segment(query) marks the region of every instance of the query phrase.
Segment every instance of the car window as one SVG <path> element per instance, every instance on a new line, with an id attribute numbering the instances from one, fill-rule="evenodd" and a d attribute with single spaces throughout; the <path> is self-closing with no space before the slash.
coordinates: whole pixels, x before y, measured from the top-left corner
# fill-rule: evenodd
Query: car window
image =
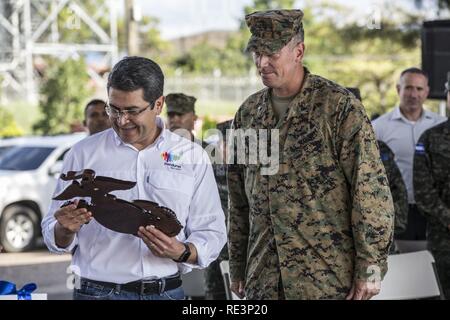
<path id="1" fill-rule="evenodd" d="M 13 147 L 14 146 L 0 146 L 0 159 L 2 156 L 3 155 L 7 152 L 5 151 L 7 151 Z"/>
<path id="2" fill-rule="evenodd" d="M 55 148 L 49 147 L 18 146 L 16 146 L 6 151 L 0 158 L 0 170 L 33 170 L 38 168 L 45 160 Z"/>
<path id="3" fill-rule="evenodd" d="M 58 157 L 57 161 L 63 161 L 65 156 L 70 149 L 69 147 L 68 149 L 67 149 Z"/>

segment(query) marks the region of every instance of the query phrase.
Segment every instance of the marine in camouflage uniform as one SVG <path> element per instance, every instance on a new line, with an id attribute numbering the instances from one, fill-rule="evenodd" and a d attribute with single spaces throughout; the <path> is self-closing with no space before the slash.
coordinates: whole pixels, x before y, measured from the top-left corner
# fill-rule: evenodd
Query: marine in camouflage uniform
<path id="1" fill-rule="evenodd" d="M 186 95 L 182 93 L 172 93 L 165 96 L 165 101 L 167 110 L 168 120 L 168 129 L 184 136 L 186 132 L 190 135 L 184 137 L 189 139 L 196 143 L 200 145 L 205 149 L 208 145 L 205 141 L 197 139 L 193 134 L 194 126 L 197 116 L 195 113 L 195 103 L 197 99 L 195 97 Z M 180 129 L 185 129 L 182 131 L 176 131 Z"/>
<path id="2" fill-rule="evenodd" d="M 211 263 L 209 267 L 205 271 L 205 291 L 206 299 L 211 300 L 225 300 L 226 298 L 224 282 L 220 268 L 220 262 L 229 259 L 228 252 L 228 246 L 225 245 L 220 254 L 217 260 Z M 213 168 L 216 181 L 222 206 L 226 220 L 228 219 L 228 192 L 226 171 L 227 167 L 224 159 L 226 159 L 225 153 L 226 135 L 226 130 L 230 129 L 232 120 L 222 122 L 217 124 L 217 128 L 221 133 L 223 138 L 223 142 L 219 142 L 218 148 L 222 148 L 223 157 L 221 157 L 223 163 L 214 163 Z"/>
<path id="3" fill-rule="evenodd" d="M 197 116 L 195 114 L 195 106 L 196 98 L 182 93 L 172 93 L 166 96 L 166 101 L 168 118 L 168 124 L 169 130 L 177 132 L 178 129 L 184 129 L 190 132 L 190 137 L 186 137 L 199 144 L 207 151 L 210 149 L 209 144 L 202 140 L 196 139 L 192 133 Z M 224 260 L 228 260 L 228 250 L 226 245 L 222 250 L 218 258 L 209 265 L 205 270 L 204 280 L 205 290 L 205 298 L 209 300 L 219 300 L 226 299 L 223 277 L 220 270 L 220 262 Z M 226 168 L 225 164 L 219 164 L 213 163 L 213 167 L 222 207 L 227 218 L 227 201 Z M 221 130 L 224 124 L 218 124 L 218 129 Z M 217 149 L 213 149 L 214 153 Z"/>
<path id="4" fill-rule="evenodd" d="M 406 231 L 408 214 L 409 207 L 408 205 L 407 190 L 400 171 L 395 161 L 395 156 L 391 149 L 382 141 L 378 141 L 381 159 L 385 168 L 393 200 L 395 211 L 394 234 L 394 240 L 397 234 L 400 234 Z M 394 252 L 394 246 L 391 247 L 391 252 Z"/>
<path id="5" fill-rule="evenodd" d="M 373 279 L 370 272 L 377 271 L 381 279 L 387 271 L 387 256 L 392 239 L 394 210 L 385 170 L 381 162 L 373 130 L 362 105 L 349 91 L 333 82 L 311 73 L 299 63 L 305 75 L 301 87 L 290 104 L 288 110 L 279 121 L 275 118 L 270 95 L 276 89 L 266 88 L 252 95 L 242 104 L 234 118 L 233 129 L 279 129 L 279 171 L 273 175 L 261 175 L 262 164 L 236 164 L 236 160 L 228 165 L 229 207 L 229 246 L 231 279 L 234 285 L 243 280 L 247 299 L 343 299 L 348 295 L 354 298 L 351 288 L 356 284 L 359 292 L 361 283 L 365 284 Z M 303 14 L 300 10 L 273 10 L 246 15 L 246 21 L 252 33 L 248 46 L 248 50 L 269 55 L 275 53 L 285 46 L 302 27 L 301 21 Z"/>
<path id="6" fill-rule="evenodd" d="M 414 172 L 413 177 L 416 203 L 427 219 L 427 231 L 428 247 L 434 256 L 440 281 L 446 298 L 450 300 L 450 120 L 429 129 L 422 134 L 417 144 L 414 159 Z M 449 82 L 447 82 L 447 106 L 450 111 L 450 103 Z"/>

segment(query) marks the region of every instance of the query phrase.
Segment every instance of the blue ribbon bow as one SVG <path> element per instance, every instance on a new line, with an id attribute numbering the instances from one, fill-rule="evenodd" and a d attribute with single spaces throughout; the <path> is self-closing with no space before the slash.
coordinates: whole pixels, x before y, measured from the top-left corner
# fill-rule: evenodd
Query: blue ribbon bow
<path id="1" fill-rule="evenodd" d="M 19 290 L 16 289 L 16 285 L 13 283 L 6 281 L 0 281 L 0 295 L 9 295 L 13 294 L 18 296 L 18 300 L 31 300 L 31 294 L 35 289 L 36 291 L 37 285 L 34 283 L 29 283 L 25 285 Z"/>

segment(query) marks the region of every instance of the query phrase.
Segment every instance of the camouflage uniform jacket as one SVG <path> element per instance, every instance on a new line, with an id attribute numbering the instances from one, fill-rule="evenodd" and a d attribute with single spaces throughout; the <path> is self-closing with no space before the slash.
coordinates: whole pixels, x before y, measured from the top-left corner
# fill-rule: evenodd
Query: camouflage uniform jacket
<path id="1" fill-rule="evenodd" d="M 354 278 L 366 280 L 371 276 L 366 272 L 378 269 L 378 276 L 382 278 L 387 270 L 387 256 L 392 239 L 394 210 L 385 170 L 381 162 L 373 130 L 361 103 L 345 89 L 334 83 L 318 76 L 310 74 L 305 67 L 305 77 L 302 89 L 293 100 L 279 127 L 280 155 L 280 168 L 276 175 L 261 175 L 258 165 L 228 165 L 229 209 L 229 238 L 230 272 L 233 281 L 244 280 L 247 299 L 277 299 L 281 297 L 278 284 L 281 278 L 285 299 L 342 299 L 348 294 Z M 249 97 L 238 110 L 233 123 L 234 129 L 245 128 L 275 128 L 275 120 L 270 101 L 270 89 L 266 88 Z"/>
<path id="2" fill-rule="evenodd" d="M 223 211 L 224 210 L 225 217 L 227 220 L 228 214 L 228 189 L 227 184 L 226 171 L 227 169 L 225 164 L 214 164 L 213 166 L 214 174 L 216 181 L 222 206 Z"/>
<path id="3" fill-rule="evenodd" d="M 400 234 L 406 231 L 408 216 L 409 207 L 408 204 L 407 190 L 400 171 L 396 163 L 394 154 L 390 148 L 383 141 L 378 141 L 381 159 L 385 168 L 394 204 L 395 212 L 395 235 Z"/>
<path id="4" fill-rule="evenodd" d="M 428 224 L 427 236 L 429 248 L 433 251 L 450 251 L 450 232 L 448 228 L 450 224 L 450 119 L 448 121 L 431 128 L 424 132 L 417 143 L 414 158 L 414 186 L 416 202 L 419 208 L 427 218 Z"/>
<path id="5" fill-rule="evenodd" d="M 220 261 L 229 260 L 228 253 L 228 248 L 226 244 L 221 251 L 218 258 L 209 265 L 205 270 L 205 298 L 208 300 L 226 299 L 224 282 L 220 268 Z M 213 164 L 214 175 L 216 180 L 222 207 L 226 220 L 228 216 L 228 191 L 226 177 L 226 164 Z"/>

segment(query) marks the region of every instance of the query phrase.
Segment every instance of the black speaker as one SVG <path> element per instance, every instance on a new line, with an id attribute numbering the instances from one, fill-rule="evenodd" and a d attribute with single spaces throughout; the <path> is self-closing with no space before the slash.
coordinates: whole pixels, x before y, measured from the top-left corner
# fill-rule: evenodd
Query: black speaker
<path id="1" fill-rule="evenodd" d="M 429 76 L 430 93 L 428 98 L 435 99 L 446 99 L 444 86 L 447 79 L 447 74 L 450 70 L 450 20 L 436 20 L 434 21 L 427 21 L 423 23 L 422 34 L 422 68 Z"/>

